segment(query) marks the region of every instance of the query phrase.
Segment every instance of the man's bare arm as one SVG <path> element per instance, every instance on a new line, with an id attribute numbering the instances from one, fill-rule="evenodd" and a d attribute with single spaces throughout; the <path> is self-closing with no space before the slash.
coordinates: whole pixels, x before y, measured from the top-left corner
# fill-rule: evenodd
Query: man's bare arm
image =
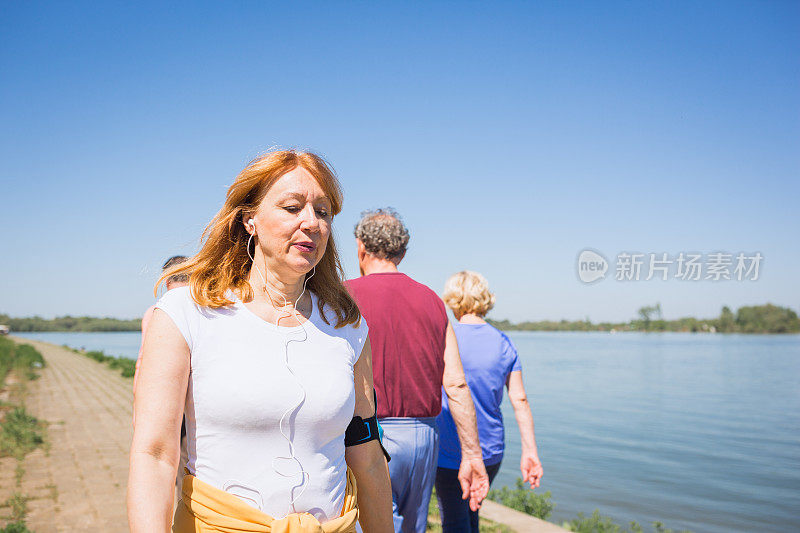
<path id="1" fill-rule="evenodd" d="M 461 446 L 462 456 L 471 457 L 482 457 L 479 441 L 476 416 L 473 400 L 466 380 L 458 348 L 457 340 L 451 325 L 448 323 L 446 335 L 443 382 L 445 392 L 448 398 L 449 408 L 456 427 L 458 436 Z"/>
<path id="2" fill-rule="evenodd" d="M 462 451 L 461 463 L 459 468 L 458 477 L 462 490 L 462 499 L 469 499 L 470 508 L 474 511 L 478 510 L 489 489 L 489 479 L 483 462 L 478 433 L 476 414 L 471 394 L 463 370 L 456 337 L 451 325 L 449 323 L 447 327 L 444 360 L 445 364 L 443 380 L 444 389 L 447 395 L 451 414 L 455 423 Z"/>

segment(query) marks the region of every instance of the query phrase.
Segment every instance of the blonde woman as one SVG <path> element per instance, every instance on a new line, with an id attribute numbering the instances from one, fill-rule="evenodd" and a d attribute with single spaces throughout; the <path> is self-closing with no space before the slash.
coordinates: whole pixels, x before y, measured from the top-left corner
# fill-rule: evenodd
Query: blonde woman
<path id="1" fill-rule="evenodd" d="M 391 492 L 387 464 L 380 442 L 358 432 L 375 415 L 368 327 L 346 289 L 330 225 L 343 204 L 340 186 L 331 169 L 320 157 L 305 151 L 274 151 L 249 163 L 228 189 L 223 207 L 206 227 L 200 253 L 164 273 L 162 278 L 187 273 L 190 285 L 167 292 L 158 302 L 145 337 L 135 400 L 136 418 L 130 456 L 128 511 L 131 532 L 178 532 L 353 532 L 359 521 L 365 532 L 392 532 Z M 187 472 L 173 520 L 173 485 L 178 465 L 181 418 L 185 411 L 188 446 Z"/>
<path id="2" fill-rule="evenodd" d="M 523 480 L 533 488 L 538 487 L 543 473 L 536 446 L 533 417 L 523 384 L 522 369 L 516 350 L 508 337 L 485 321 L 484 317 L 494 305 L 495 297 L 489 290 L 487 280 L 477 272 L 463 271 L 450 277 L 446 283 L 443 299 L 458 321 L 454 327 L 465 375 L 475 404 L 479 435 L 484 461 L 491 482 L 499 470 L 504 451 L 504 426 L 500 407 L 503 396 L 503 386 L 507 387 L 521 436 L 522 456 L 520 467 Z M 479 532 L 478 511 L 472 511 L 462 499 L 457 476 L 461 453 L 455 425 L 449 409 L 447 397 L 443 395 L 441 413 L 437 419 L 440 436 L 438 465 L 435 484 L 442 521 L 442 528 L 445 533 Z"/>

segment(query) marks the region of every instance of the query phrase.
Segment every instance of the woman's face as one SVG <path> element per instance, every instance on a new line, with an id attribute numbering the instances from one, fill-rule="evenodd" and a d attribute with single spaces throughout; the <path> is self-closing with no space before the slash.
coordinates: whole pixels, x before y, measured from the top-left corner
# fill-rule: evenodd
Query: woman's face
<path id="1" fill-rule="evenodd" d="M 277 274 L 292 275 L 303 275 L 311 270 L 319 261 L 325 252 L 331 229 L 332 217 L 332 204 L 312 175 L 305 168 L 297 167 L 278 178 L 269 189 L 254 214 L 250 216 L 254 222 L 260 248 L 266 259 L 267 267 Z"/>

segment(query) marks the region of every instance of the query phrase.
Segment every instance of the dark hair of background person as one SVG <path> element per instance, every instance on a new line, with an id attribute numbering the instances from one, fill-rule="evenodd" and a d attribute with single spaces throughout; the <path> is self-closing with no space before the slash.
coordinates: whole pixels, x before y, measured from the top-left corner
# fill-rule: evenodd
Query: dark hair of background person
<path id="1" fill-rule="evenodd" d="M 188 260 L 188 257 L 180 255 L 170 257 L 163 265 L 162 268 L 162 273 L 168 269 L 173 266 L 180 264 Z M 189 282 L 189 274 L 177 274 L 167 278 L 166 283 L 172 283 Z"/>

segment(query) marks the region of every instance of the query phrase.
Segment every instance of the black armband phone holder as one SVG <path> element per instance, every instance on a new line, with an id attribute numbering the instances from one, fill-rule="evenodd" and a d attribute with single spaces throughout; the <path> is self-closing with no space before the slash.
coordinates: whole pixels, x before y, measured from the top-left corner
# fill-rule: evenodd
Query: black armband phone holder
<path id="1" fill-rule="evenodd" d="M 348 447 L 365 443 L 377 439 L 388 462 L 392 459 L 382 444 L 383 431 L 377 419 L 377 414 L 365 419 L 359 416 L 353 417 L 345 432 L 345 446 Z M 377 404 L 377 396 L 376 399 L 376 406 Z"/>

